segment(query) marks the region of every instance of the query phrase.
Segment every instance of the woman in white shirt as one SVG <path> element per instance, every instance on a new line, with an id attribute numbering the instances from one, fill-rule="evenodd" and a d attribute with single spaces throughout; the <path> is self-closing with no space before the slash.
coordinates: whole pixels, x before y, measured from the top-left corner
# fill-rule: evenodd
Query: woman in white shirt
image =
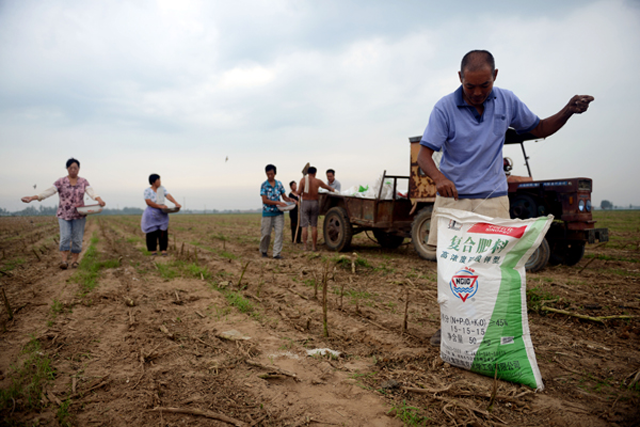
<path id="1" fill-rule="evenodd" d="M 160 176 L 156 174 L 153 174 L 149 176 L 150 187 L 145 189 L 144 193 L 144 197 L 147 207 L 143 213 L 141 221 L 141 229 L 146 235 L 147 250 L 153 255 L 157 255 L 157 247 L 159 242 L 160 250 L 163 256 L 167 256 L 169 215 L 161 210 L 168 208 L 164 203 L 164 198 L 170 200 L 177 208 L 181 207 L 164 187 L 162 187 Z"/>

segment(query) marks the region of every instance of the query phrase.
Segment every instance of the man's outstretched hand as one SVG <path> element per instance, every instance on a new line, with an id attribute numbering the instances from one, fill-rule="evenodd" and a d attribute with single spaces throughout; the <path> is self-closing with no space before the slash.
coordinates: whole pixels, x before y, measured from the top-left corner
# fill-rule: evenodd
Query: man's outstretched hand
<path id="1" fill-rule="evenodd" d="M 571 113 L 576 114 L 580 114 L 587 111 L 590 102 L 594 101 L 594 97 L 587 95 L 574 95 L 569 102 L 568 107 Z"/>

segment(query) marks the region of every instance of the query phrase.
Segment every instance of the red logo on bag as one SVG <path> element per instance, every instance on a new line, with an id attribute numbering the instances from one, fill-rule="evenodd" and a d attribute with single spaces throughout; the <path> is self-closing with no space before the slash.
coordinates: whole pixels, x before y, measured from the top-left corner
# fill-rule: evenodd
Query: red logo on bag
<path id="1" fill-rule="evenodd" d="M 492 234 L 498 234 L 512 237 L 517 238 L 521 238 L 524 234 L 527 226 L 515 227 L 510 227 L 500 226 L 492 224 L 486 223 L 475 223 L 468 231 L 469 233 Z"/>
<path id="2" fill-rule="evenodd" d="M 467 298 L 472 297 L 478 292 L 478 276 L 472 268 L 465 267 L 457 272 L 452 276 L 450 283 L 450 287 L 454 295 L 459 298 L 464 302 L 465 302 Z"/>

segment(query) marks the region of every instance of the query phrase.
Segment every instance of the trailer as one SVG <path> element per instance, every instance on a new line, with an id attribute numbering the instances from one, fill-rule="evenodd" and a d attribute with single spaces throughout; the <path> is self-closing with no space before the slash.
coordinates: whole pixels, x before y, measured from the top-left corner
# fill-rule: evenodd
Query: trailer
<path id="1" fill-rule="evenodd" d="M 426 257 L 426 244 L 430 230 L 432 210 L 436 192 L 435 183 L 418 167 L 419 138 L 410 138 L 410 176 L 387 175 L 385 170 L 382 175 L 382 180 L 376 198 L 365 198 L 328 193 L 320 193 L 320 215 L 324 215 L 323 232 L 325 243 L 330 250 L 348 251 L 353 235 L 370 230 L 378 243 L 384 248 L 398 248 L 406 238 L 411 238 L 415 248 L 421 256 Z M 405 197 L 397 194 L 399 180 L 408 180 L 408 192 Z M 384 183 L 391 181 L 392 191 L 391 199 L 382 198 Z"/>

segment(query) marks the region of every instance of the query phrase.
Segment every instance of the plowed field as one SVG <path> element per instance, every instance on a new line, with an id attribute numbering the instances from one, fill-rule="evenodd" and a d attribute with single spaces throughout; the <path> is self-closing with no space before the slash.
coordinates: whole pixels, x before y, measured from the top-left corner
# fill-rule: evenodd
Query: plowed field
<path id="1" fill-rule="evenodd" d="M 640 423 L 640 212 L 597 213 L 598 226 L 610 228 L 609 243 L 588 246 L 584 259 L 574 267 L 556 266 L 526 276 L 530 327 L 545 390 L 537 393 L 526 387 L 484 377 L 443 363 L 428 338 L 439 328 L 439 310 L 436 300 L 436 264 L 420 259 L 409 242 L 395 250 L 382 249 L 364 234 L 355 235 L 351 252 L 339 255 L 320 245 L 320 252 L 305 252 L 291 243 L 286 219 L 284 261 L 259 256 L 259 215 L 171 216 L 169 257 L 151 256 L 146 251 L 138 217 L 94 216 L 87 223 L 80 269 L 59 270 L 58 229 L 56 218 L 0 218 L 0 284 L 11 310 L 2 302 L 0 312 L 0 425 L 145 426 L 149 425 L 238 426 L 408 426 L 433 425 L 497 426 L 632 426 Z M 337 353 L 313 354 L 316 349 L 330 349 Z"/>

